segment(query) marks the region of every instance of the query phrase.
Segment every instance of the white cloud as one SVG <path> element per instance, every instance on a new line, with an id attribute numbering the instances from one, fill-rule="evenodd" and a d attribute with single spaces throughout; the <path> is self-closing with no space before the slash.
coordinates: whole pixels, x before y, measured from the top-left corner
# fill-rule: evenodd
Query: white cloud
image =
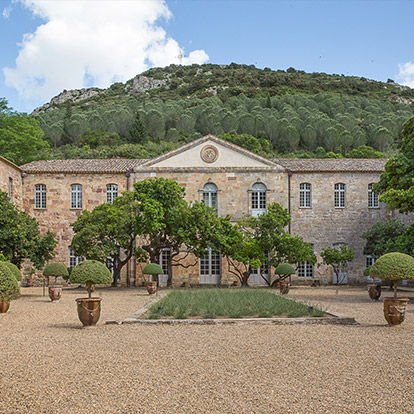
<path id="1" fill-rule="evenodd" d="M 412 88 L 414 88 L 414 63 L 410 61 L 403 64 L 399 64 L 399 72 L 397 76 L 397 79 L 401 84 L 406 85 Z"/>
<path id="2" fill-rule="evenodd" d="M 165 1 L 159 0 L 126 1 L 122 0 L 92 1 L 85 0 L 71 1 L 13 0 L 20 1 L 33 14 L 45 20 L 45 24 L 38 26 L 35 32 L 23 35 L 15 68 L 3 68 L 7 85 L 16 88 L 20 98 L 28 103 L 36 104 L 43 103 L 64 89 L 72 89 L 92 86 L 107 87 L 112 83 L 118 81 L 124 82 L 152 66 L 164 66 L 172 63 L 181 64 L 205 63 L 209 58 L 204 50 L 194 50 L 184 57 L 184 51 L 174 39 L 168 36 L 160 24 L 160 20 L 167 20 L 172 16 Z"/>

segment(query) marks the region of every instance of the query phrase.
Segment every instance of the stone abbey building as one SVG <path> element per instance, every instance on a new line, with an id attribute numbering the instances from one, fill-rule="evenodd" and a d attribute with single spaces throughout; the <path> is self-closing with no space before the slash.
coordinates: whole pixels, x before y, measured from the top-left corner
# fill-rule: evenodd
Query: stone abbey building
<path id="1" fill-rule="evenodd" d="M 355 250 L 355 259 L 342 269 L 344 282 L 364 282 L 363 271 L 367 264 L 371 264 L 372 259 L 363 255 L 364 242 L 360 235 L 375 222 L 390 216 L 385 204 L 378 202 L 378 197 L 372 190 L 372 184 L 378 182 L 385 165 L 386 159 L 266 159 L 218 138 L 209 135 L 154 159 L 146 160 L 120 159 L 86 159 L 34 161 L 19 168 L 0 156 L 0 189 L 7 192 L 17 207 L 35 217 L 43 231 L 49 228 L 53 231 L 58 242 L 55 259 L 72 268 L 83 258 L 75 256 L 70 246 L 73 234 L 71 225 L 83 209 L 91 210 L 101 203 L 108 202 L 125 190 L 132 189 L 135 182 L 153 177 L 162 177 L 176 180 L 186 191 L 186 201 L 203 200 L 209 205 L 216 207 L 219 215 L 230 214 L 235 221 L 244 214 L 257 215 L 265 211 L 269 203 L 276 202 L 288 209 L 292 217 L 289 231 L 311 243 L 319 259 L 321 248 L 345 244 Z M 209 252 L 198 260 L 198 265 L 187 269 L 178 266 L 168 269 L 167 262 L 169 251 L 165 250 L 159 259 L 165 273 L 172 272 L 173 284 L 181 284 L 184 279 L 193 283 L 214 284 L 219 283 L 230 284 L 234 281 L 233 276 L 226 272 L 227 267 L 220 255 Z M 294 282 L 310 283 L 315 279 L 320 279 L 322 283 L 330 283 L 333 277 L 331 268 L 314 266 L 304 263 L 298 266 Z M 121 273 L 121 284 L 137 285 L 142 282 L 141 264 L 132 259 Z M 264 281 L 256 271 L 249 278 L 249 284 L 259 284 Z M 160 279 L 166 281 L 166 275 Z"/>

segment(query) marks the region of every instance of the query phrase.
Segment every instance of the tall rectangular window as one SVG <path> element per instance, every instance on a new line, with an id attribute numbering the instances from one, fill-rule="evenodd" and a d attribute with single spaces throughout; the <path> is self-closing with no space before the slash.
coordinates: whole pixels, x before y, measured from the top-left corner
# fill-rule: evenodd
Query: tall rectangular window
<path id="1" fill-rule="evenodd" d="M 115 184 L 107 184 L 106 186 L 106 190 L 107 202 L 112 203 L 114 199 L 118 196 L 118 186 Z"/>
<path id="2" fill-rule="evenodd" d="M 379 208 L 379 196 L 373 190 L 373 183 L 369 183 L 371 184 L 368 184 L 368 207 L 371 208 Z"/>
<path id="3" fill-rule="evenodd" d="M 218 203 L 217 202 L 217 194 L 218 190 L 216 185 L 212 183 L 208 183 L 204 185 L 203 190 L 203 200 L 208 207 L 211 207 L 215 209 L 217 214 Z"/>
<path id="4" fill-rule="evenodd" d="M 164 276 L 165 275 L 169 275 L 169 263 L 171 255 L 171 249 L 169 248 L 163 248 L 160 254 L 160 266 L 162 267 Z"/>
<path id="5" fill-rule="evenodd" d="M 72 269 L 78 264 L 83 261 L 84 261 L 84 257 L 80 256 L 75 256 L 74 251 L 72 247 L 69 247 L 69 268 Z"/>
<path id="6" fill-rule="evenodd" d="M 297 273 L 299 278 L 314 278 L 314 265 L 309 263 L 306 260 L 305 262 L 301 263 L 298 264 Z M 312 249 L 313 251 L 314 247 L 312 244 Z"/>
<path id="7" fill-rule="evenodd" d="M 311 184 L 307 183 L 301 183 L 300 186 L 300 208 L 311 208 Z"/>
<path id="8" fill-rule="evenodd" d="M 261 214 L 265 213 L 267 209 L 267 189 L 265 185 L 261 183 L 255 183 L 252 187 L 252 193 L 251 197 L 252 205 L 252 216 L 257 217 Z"/>
<path id="9" fill-rule="evenodd" d="M 334 204 L 335 208 L 345 208 L 345 193 L 346 187 L 344 183 L 336 183 L 334 189 Z"/>
<path id="10" fill-rule="evenodd" d="M 46 185 L 41 184 L 37 184 L 36 186 L 35 184 L 35 208 L 38 209 L 46 209 Z"/>
<path id="11" fill-rule="evenodd" d="M 74 209 L 82 209 L 82 185 L 78 184 L 72 184 L 71 187 L 71 208 Z"/>

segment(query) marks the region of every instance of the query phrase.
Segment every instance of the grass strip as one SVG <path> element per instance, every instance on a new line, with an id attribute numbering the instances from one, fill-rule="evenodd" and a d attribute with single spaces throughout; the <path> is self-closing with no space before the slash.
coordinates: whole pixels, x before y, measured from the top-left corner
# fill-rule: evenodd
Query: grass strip
<path id="1" fill-rule="evenodd" d="M 235 289 L 225 289 L 221 288 L 213 289 L 203 289 L 175 290 L 168 293 L 166 297 L 149 308 L 149 319 L 158 319 L 162 317 L 169 317 L 177 319 L 185 319 L 193 317 L 199 318 L 210 319 L 221 317 L 232 318 L 255 317 L 265 318 L 276 316 L 284 316 L 289 318 L 293 318 L 305 316 L 318 317 L 326 315 L 322 310 L 312 307 L 306 305 L 262 289 L 241 288 Z"/>

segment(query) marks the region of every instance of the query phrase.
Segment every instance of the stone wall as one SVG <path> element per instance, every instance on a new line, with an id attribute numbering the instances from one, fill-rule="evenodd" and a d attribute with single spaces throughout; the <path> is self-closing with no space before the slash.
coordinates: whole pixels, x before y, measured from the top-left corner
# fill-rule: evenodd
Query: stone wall
<path id="1" fill-rule="evenodd" d="M 10 188 L 12 202 L 20 209 L 22 208 L 22 176 L 21 169 L 6 159 L 0 156 L 0 190 L 8 194 Z"/>
<path id="2" fill-rule="evenodd" d="M 72 209 L 70 204 L 71 200 L 71 184 L 82 184 L 82 189 L 83 209 L 92 210 L 95 206 L 106 202 L 106 184 L 117 184 L 119 194 L 126 190 L 127 180 L 125 174 L 81 174 L 43 173 L 41 174 L 27 174 L 24 178 L 23 188 L 24 196 L 24 209 L 38 221 L 42 235 L 49 229 L 55 234 L 58 244 L 55 250 L 56 254 L 54 260 L 69 266 L 69 247 L 73 236 L 73 232 L 70 224 L 74 222 L 80 214 L 82 209 Z M 35 209 L 35 184 L 42 184 L 46 185 L 46 209 Z"/>

